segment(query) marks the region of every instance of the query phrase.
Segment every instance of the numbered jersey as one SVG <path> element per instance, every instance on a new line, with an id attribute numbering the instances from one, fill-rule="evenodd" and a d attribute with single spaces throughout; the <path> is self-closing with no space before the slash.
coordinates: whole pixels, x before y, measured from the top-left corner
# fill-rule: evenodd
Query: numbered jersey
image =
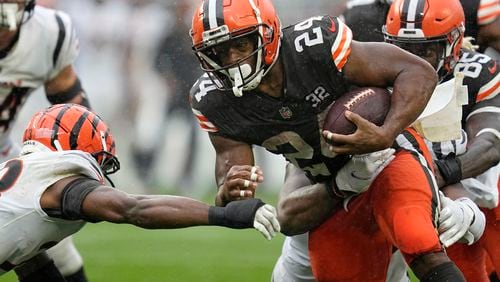
<path id="1" fill-rule="evenodd" d="M 464 51 L 457 64 L 454 69 L 454 74 L 459 72 L 464 74 L 464 80 L 463 84 L 468 88 L 468 104 L 463 107 L 463 116 L 462 123 L 464 125 L 467 118 L 470 114 L 472 110 L 476 110 L 481 107 L 481 102 L 495 98 L 500 92 L 500 76 L 498 66 L 498 62 L 486 55 L 476 52 Z"/>
<path id="2" fill-rule="evenodd" d="M 463 85 L 467 87 L 468 102 L 462 108 L 462 128 L 465 128 L 465 124 L 467 119 L 473 112 L 480 111 L 482 107 L 492 108 L 492 104 L 488 101 L 497 97 L 500 92 L 500 74 L 498 68 L 498 62 L 486 55 L 480 53 L 463 50 L 462 54 L 459 61 L 455 67 L 453 74 L 446 78 L 445 81 L 452 78 L 458 73 L 464 74 Z M 461 137 L 455 140 L 440 142 L 434 142 L 426 141 L 430 149 L 434 159 L 440 159 L 445 157 L 449 154 L 459 155 L 465 152 L 467 143 L 467 135 L 463 130 Z"/>
<path id="3" fill-rule="evenodd" d="M 78 41 L 68 16 L 62 12 L 36 6 L 33 15 L 28 21 L 21 25 L 17 42 L 5 56 L 0 58 L 0 145 L 7 136 L 10 128 L 20 108 L 30 93 L 48 81 L 56 77 L 62 69 L 73 63 L 78 53 Z"/>
<path id="4" fill-rule="evenodd" d="M 274 98 L 257 91 L 245 92 L 242 97 L 237 97 L 230 91 L 220 91 L 205 74 L 195 84 L 191 92 L 191 102 L 193 111 L 203 129 L 213 134 L 251 144 L 262 146 L 272 153 L 284 155 L 286 159 L 304 170 L 312 181 L 325 181 L 342 164 L 344 160 L 331 154 L 321 135 L 321 131 L 326 111 L 338 97 L 347 91 L 350 86 L 343 78 L 341 71 L 350 54 L 351 32 L 347 26 L 336 18 L 326 16 L 324 17 L 314 17 L 295 25 L 283 29 L 280 54 L 279 55 L 284 66 L 285 80 L 285 89 L 281 98 Z"/>
<path id="5" fill-rule="evenodd" d="M 104 183 L 102 172 L 93 157 L 80 151 L 65 151 L 63 152 L 39 152 L 26 155 L 8 161 L 0 165 L 0 266 L 4 263 L 16 265 L 32 257 L 41 251 L 49 248 L 66 237 L 78 231 L 86 223 L 83 221 L 71 221 L 49 217 L 42 209 L 40 205 L 40 197 L 47 188 L 59 180 L 74 175 L 83 175 L 95 179 Z"/>

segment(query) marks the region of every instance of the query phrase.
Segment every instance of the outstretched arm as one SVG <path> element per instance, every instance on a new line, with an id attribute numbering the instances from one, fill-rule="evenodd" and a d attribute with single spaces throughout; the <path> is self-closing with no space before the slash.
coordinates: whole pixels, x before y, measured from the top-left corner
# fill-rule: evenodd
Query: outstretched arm
<path id="1" fill-rule="evenodd" d="M 41 207 L 46 210 L 56 210 L 59 217 L 69 220 L 84 220 L 93 222 L 104 221 L 115 223 L 126 223 L 149 229 L 168 229 L 204 225 L 213 225 L 239 229 L 254 227 L 270 240 L 279 229 L 275 209 L 258 199 L 251 199 L 229 203 L 226 207 L 214 207 L 191 198 L 165 195 L 132 195 L 104 185 L 94 179 L 78 176 L 73 176 L 61 180 L 55 183 L 44 192 L 41 199 Z"/>

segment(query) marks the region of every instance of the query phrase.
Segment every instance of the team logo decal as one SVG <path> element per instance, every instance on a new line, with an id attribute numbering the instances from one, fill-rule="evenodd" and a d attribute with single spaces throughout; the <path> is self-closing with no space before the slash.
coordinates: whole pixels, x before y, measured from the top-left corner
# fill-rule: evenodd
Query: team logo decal
<path id="1" fill-rule="evenodd" d="M 283 119 L 290 119 L 292 117 L 293 113 L 289 107 L 285 106 L 283 106 L 279 111 L 279 112 Z"/>

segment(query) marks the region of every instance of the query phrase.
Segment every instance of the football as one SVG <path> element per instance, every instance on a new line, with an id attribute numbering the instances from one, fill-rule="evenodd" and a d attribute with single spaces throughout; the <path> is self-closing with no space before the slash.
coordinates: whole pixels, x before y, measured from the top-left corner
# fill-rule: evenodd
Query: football
<path id="1" fill-rule="evenodd" d="M 367 120 L 379 126 L 383 125 L 386 116 L 390 108 L 391 99 L 389 91 L 385 88 L 371 87 L 363 87 L 347 92 L 340 97 L 335 102 L 330 108 L 325 119 L 323 129 L 328 130 L 334 133 L 343 134 L 353 134 L 356 130 L 356 125 L 347 119 L 344 114 L 346 110 L 353 112 L 361 116 Z"/>

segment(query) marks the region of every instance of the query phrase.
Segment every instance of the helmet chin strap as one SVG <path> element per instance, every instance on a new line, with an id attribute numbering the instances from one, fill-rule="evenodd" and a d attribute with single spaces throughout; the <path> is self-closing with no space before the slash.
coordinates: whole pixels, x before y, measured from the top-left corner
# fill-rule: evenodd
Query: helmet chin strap
<path id="1" fill-rule="evenodd" d="M 18 4 L 16 3 L 7 3 L 3 4 L 0 4 L 0 17 L 4 19 L 1 24 L 4 27 L 8 27 L 10 31 L 14 31 L 16 30 L 18 26 L 18 21 L 19 23 L 22 19 L 22 15 L 23 17 L 24 10 L 19 10 Z"/>

